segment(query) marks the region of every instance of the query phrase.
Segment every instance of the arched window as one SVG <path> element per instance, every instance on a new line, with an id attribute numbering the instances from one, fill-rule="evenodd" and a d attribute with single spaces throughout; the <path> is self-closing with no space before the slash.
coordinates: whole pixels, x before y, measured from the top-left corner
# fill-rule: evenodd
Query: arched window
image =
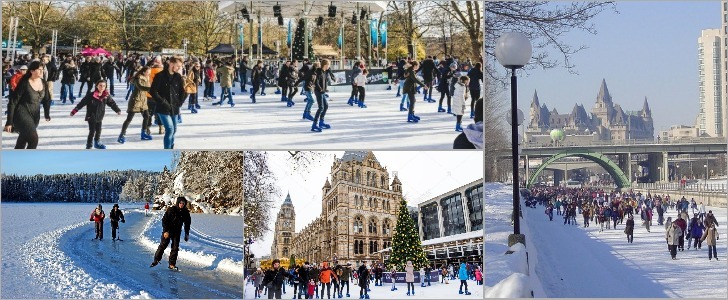
<path id="1" fill-rule="evenodd" d="M 377 226 L 376 219 L 370 219 L 368 226 L 368 232 L 371 234 L 376 234 L 377 232 Z"/>
<path id="2" fill-rule="evenodd" d="M 376 189 L 377 185 L 377 175 L 375 174 L 372 178 L 372 183 L 373 187 L 375 187 Z"/>
<path id="3" fill-rule="evenodd" d="M 359 205 L 359 196 L 357 195 L 355 195 L 355 205 L 353 206 L 358 207 Z"/>
<path id="4" fill-rule="evenodd" d="M 284 244 L 289 244 L 290 243 L 290 239 L 288 238 L 284 238 Z"/>
<path id="5" fill-rule="evenodd" d="M 363 233 L 363 221 L 361 216 L 357 216 L 354 220 L 354 224 L 353 229 L 354 229 L 354 233 Z"/>
<path id="6" fill-rule="evenodd" d="M 379 207 L 378 202 L 378 198 L 377 200 L 375 197 L 374 202 L 373 208 L 375 209 Z"/>
<path id="7" fill-rule="evenodd" d="M 360 184 L 361 182 L 361 174 L 360 170 L 357 170 L 356 172 L 355 179 L 355 183 Z"/>
<path id="8" fill-rule="evenodd" d="M 387 187 L 386 183 L 386 179 L 383 175 L 380 179 L 381 179 L 381 186 L 382 188 L 386 188 Z"/>
<path id="9" fill-rule="evenodd" d="M 288 254 L 289 251 L 287 247 L 284 247 L 282 253 L 283 256 L 285 257 L 289 256 L 289 252 Z"/>
<path id="10" fill-rule="evenodd" d="M 391 224 L 389 220 L 390 219 L 385 219 L 383 225 L 383 233 L 386 237 L 387 236 L 391 235 Z"/>
<path id="11" fill-rule="evenodd" d="M 364 254 L 364 241 L 360 241 L 359 246 L 359 254 Z"/>
<path id="12" fill-rule="evenodd" d="M 366 176 L 366 185 L 371 185 L 371 172 L 369 171 L 367 171 Z"/>
<path id="13" fill-rule="evenodd" d="M 378 242 L 376 241 L 370 241 L 369 246 L 369 254 L 373 254 L 378 251 Z"/>
<path id="14" fill-rule="evenodd" d="M 386 208 L 388 200 L 382 200 L 382 210 L 386 211 L 388 209 Z"/>
<path id="15" fill-rule="evenodd" d="M 368 202 L 368 206 L 369 208 L 373 208 L 373 199 L 370 197 Z"/>

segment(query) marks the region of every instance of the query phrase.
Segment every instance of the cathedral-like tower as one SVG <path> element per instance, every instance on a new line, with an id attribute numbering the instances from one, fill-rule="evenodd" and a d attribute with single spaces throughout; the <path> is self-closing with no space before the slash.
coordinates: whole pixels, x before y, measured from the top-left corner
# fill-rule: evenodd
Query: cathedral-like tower
<path id="1" fill-rule="evenodd" d="M 292 253 L 292 245 L 295 229 L 295 212 L 289 193 L 283 203 L 276 219 L 274 239 L 271 250 L 271 257 L 276 258 L 288 258 Z"/>

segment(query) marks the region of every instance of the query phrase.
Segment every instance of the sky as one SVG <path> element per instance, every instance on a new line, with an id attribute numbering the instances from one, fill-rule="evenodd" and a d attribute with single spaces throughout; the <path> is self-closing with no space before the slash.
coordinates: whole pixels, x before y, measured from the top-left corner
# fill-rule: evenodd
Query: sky
<path id="1" fill-rule="evenodd" d="M 483 178 L 483 156 L 481 151 L 421 151 L 415 152 L 393 151 L 375 151 L 374 154 L 382 166 L 390 172 L 390 185 L 393 178 L 393 172 L 397 172 L 402 185 L 404 198 L 408 200 L 408 205 L 413 206 L 466 184 Z M 290 155 L 285 152 L 269 152 L 269 164 L 276 177 L 277 185 L 280 195 L 271 209 L 271 217 L 270 228 L 274 228 L 275 218 L 286 196 L 289 191 L 296 215 L 295 227 L 298 232 L 321 214 L 322 187 L 330 174 L 335 155 L 340 159 L 344 152 L 324 152 L 321 160 L 304 171 L 294 171 L 291 164 Z M 259 257 L 270 253 L 270 249 L 273 239 L 273 231 L 270 231 L 263 239 L 255 242 L 251 247 L 251 252 Z"/>
<path id="2" fill-rule="evenodd" d="M 70 151 L 55 150 L 49 151 L 38 150 L 28 151 L 16 151 L 10 150 L 2 152 L 1 161 L 1 171 L 5 174 L 30 175 L 43 174 L 90 173 L 111 170 L 137 170 L 162 171 L 165 165 L 169 166 L 172 158 L 172 152 L 168 151 L 90 151 L 86 150 Z"/>
<path id="3" fill-rule="evenodd" d="M 535 89 L 542 104 L 546 104 L 551 111 L 555 107 L 559 113 L 570 113 L 575 103 L 583 103 L 588 113 L 594 105 L 602 79 L 604 78 L 614 102 L 631 111 L 640 110 L 646 96 L 654 118 L 655 136 L 661 130 L 668 129 L 670 125 L 694 125 L 699 109 L 698 76 L 698 48 L 697 41 L 702 29 L 721 28 L 721 1 L 692 1 L 688 2 L 656 1 L 643 2 L 617 1 L 617 13 L 607 9 L 593 20 L 597 32 L 596 36 L 578 30 L 569 34 L 563 40 L 573 46 L 584 45 L 588 48 L 574 55 L 571 61 L 576 67 L 577 75 L 572 74 L 562 67 L 545 70 L 535 69 L 519 72 L 518 87 L 519 107 L 526 115 L 526 121 Z M 510 93 L 508 89 L 500 95 L 509 102 Z M 558 56 L 554 51 L 550 51 L 552 57 Z"/>

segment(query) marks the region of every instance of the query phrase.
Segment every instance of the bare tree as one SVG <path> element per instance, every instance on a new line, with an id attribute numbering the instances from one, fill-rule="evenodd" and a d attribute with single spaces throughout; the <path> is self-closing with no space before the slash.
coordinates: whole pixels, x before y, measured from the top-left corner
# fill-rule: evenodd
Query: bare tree
<path id="1" fill-rule="evenodd" d="M 243 158 L 244 172 L 243 179 L 244 199 L 243 203 L 244 211 L 244 222 L 246 226 L 244 233 L 246 238 L 260 239 L 269 229 L 269 222 L 271 216 L 272 198 L 278 194 L 278 190 L 275 185 L 275 177 L 268 165 L 268 157 L 266 152 L 252 151 L 246 151 Z"/>

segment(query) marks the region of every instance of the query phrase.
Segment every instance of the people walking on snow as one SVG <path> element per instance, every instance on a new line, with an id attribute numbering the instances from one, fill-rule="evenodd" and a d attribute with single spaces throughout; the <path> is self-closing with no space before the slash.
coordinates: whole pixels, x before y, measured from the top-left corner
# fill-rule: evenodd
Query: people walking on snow
<path id="1" fill-rule="evenodd" d="M 714 256 L 717 261 L 718 257 L 716 247 L 716 241 L 719 240 L 719 234 L 716 227 L 716 223 L 711 223 L 710 228 L 706 229 L 702 236 L 700 237 L 701 242 L 707 240 L 709 259 L 710 261 Z"/>
<path id="2" fill-rule="evenodd" d="M 702 243 L 701 239 L 705 228 L 703 224 L 699 219 L 697 213 L 695 213 L 693 218 L 690 222 L 689 230 L 688 249 L 690 249 L 691 239 L 694 239 L 693 249 L 697 250 L 701 249 Z"/>
<path id="3" fill-rule="evenodd" d="M 676 260 L 676 256 L 678 247 L 680 242 L 680 237 L 684 234 L 677 223 L 676 225 L 677 219 L 676 222 L 671 224 L 670 228 L 665 232 L 667 242 L 670 250 L 671 259 Z"/>
<path id="4" fill-rule="evenodd" d="M 109 215 L 110 219 L 111 226 L 112 232 L 112 241 L 117 240 L 122 240 L 119 238 L 117 239 L 117 233 L 116 233 L 119 228 L 119 222 L 125 223 L 125 220 L 123 212 L 119 209 L 119 205 L 115 203 Z"/>
<path id="5" fill-rule="evenodd" d="M 103 221 L 105 218 L 105 213 L 102 208 L 102 204 L 98 204 L 98 205 L 92 212 L 90 216 L 90 221 L 96 222 L 95 223 L 95 231 L 96 235 L 94 239 L 103 240 Z"/>
<path id="6" fill-rule="evenodd" d="M 144 207 L 145 209 L 145 216 L 148 216 L 149 215 L 149 211 L 150 207 L 148 202 L 146 202 Z"/>
<path id="7" fill-rule="evenodd" d="M 678 238 L 678 248 L 680 251 L 684 251 L 684 236 L 686 233 L 687 225 L 687 221 L 683 218 L 683 214 L 681 213 L 673 223 L 675 226 L 675 224 L 680 227 L 681 233 Z"/>
<path id="8" fill-rule="evenodd" d="M 189 239 L 189 233 L 191 221 L 190 213 L 187 207 L 187 199 L 181 196 L 177 198 L 176 205 L 169 207 L 166 211 L 162 219 L 163 232 L 160 243 L 155 254 L 154 260 L 149 267 L 153 267 L 160 263 L 165 250 L 171 243 L 171 251 L 169 257 L 169 269 L 178 270 L 176 264 L 179 248 L 180 239 L 183 228 L 185 233 L 184 239 L 187 243 Z"/>
<path id="9" fill-rule="evenodd" d="M 100 140 L 102 122 L 105 115 L 106 106 L 110 106 L 118 115 L 122 114 L 120 109 L 112 98 L 108 90 L 106 81 L 101 80 L 96 83 L 96 88 L 93 93 L 88 93 L 71 112 L 69 116 L 74 116 L 78 111 L 87 106 L 85 119 L 88 123 L 89 132 L 87 138 L 86 149 L 91 149 L 92 146 L 97 149 L 106 149 L 106 146 L 101 143 Z"/>

